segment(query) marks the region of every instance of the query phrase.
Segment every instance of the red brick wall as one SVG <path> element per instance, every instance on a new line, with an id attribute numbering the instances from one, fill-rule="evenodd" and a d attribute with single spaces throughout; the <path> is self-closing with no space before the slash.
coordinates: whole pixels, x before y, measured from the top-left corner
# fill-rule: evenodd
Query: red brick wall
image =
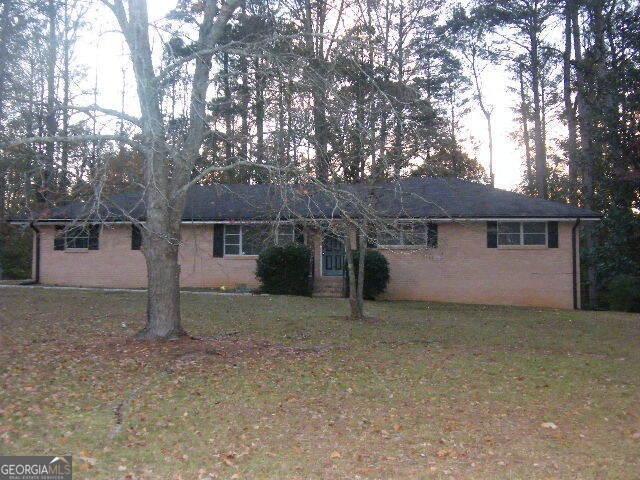
<path id="1" fill-rule="evenodd" d="M 131 226 L 105 226 L 100 233 L 100 249 L 95 251 L 57 251 L 53 249 L 54 227 L 41 227 L 41 282 L 44 284 L 132 288 L 146 286 L 146 266 L 142 251 L 131 250 Z M 253 287 L 258 285 L 255 275 L 255 257 L 213 257 L 213 225 L 201 225 L 193 226 L 185 225 L 182 230 L 182 244 L 180 248 L 181 282 L 184 287 L 207 287 L 236 286 L 242 284 Z"/>
<path id="2" fill-rule="evenodd" d="M 382 250 L 389 261 L 392 278 L 384 298 L 415 300 L 428 299 L 434 301 L 487 304 L 500 304 L 565 308 L 573 308 L 571 231 L 573 224 L 569 222 L 559 224 L 559 248 L 554 249 L 535 247 L 487 248 L 485 222 L 439 224 L 438 248 L 426 251 L 406 250 Z"/>

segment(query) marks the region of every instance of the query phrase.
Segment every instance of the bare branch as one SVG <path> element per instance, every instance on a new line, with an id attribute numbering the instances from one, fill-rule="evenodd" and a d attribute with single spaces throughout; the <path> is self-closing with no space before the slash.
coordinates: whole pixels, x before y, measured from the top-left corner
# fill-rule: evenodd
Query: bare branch
<path id="1" fill-rule="evenodd" d="M 124 120 L 140 127 L 142 126 L 141 119 L 124 113 L 120 111 L 112 109 L 102 107 L 95 105 L 81 106 L 74 106 L 72 105 L 66 106 L 67 109 L 85 113 L 89 113 L 98 112 Z M 65 108 L 64 105 L 60 107 Z"/>
<path id="2" fill-rule="evenodd" d="M 73 143 L 79 143 L 95 141 L 116 141 L 126 143 L 136 148 L 141 148 L 140 144 L 126 137 L 119 135 L 78 135 L 76 136 L 42 136 L 28 137 L 12 141 L 4 144 L 0 144 L 0 150 L 7 150 L 22 145 L 33 143 L 62 142 Z"/>
<path id="3" fill-rule="evenodd" d="M 204 169 L 188 182 L 176 191 L 176 195 L 186 192 L 190 187 L 201 180 L 210 173 L 219 172 L 231 171 L 241 167 L 251 167 L 260 168 L 269 171 L 286 171 L 287 169 L 280 166 L 265 164 L 258 164 L 258 163 L 246 160 L 240 160 L 227 165 L 221 166 L 212 165 Z"/>

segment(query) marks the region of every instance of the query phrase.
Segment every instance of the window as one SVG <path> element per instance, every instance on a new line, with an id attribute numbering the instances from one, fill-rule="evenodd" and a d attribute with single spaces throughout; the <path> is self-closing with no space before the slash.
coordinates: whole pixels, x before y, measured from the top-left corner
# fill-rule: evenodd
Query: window
<path id="1" fill-rule="evenodd" d="M 295 239 L 294 230 L 294 224 L 283 224 L 278 226 L 276 234 L 276 243 L 279 245 L 284 245 L 294 243 Z"/>
<path id="2" fill-rule="evenodd" d="M 89 241 L 90 235 L 89 228 L 85 227 L 72 227 L 65 232 L 65 249 L 88 249 L 89 245 Z"/>
<path id="3" fill-rule="evenodd" d="M 269 242 L 270 230 L 269 226 L 265 225 L 243 225 L 241 228 L 241 255 L 257 255 L 266 247 Z"/>
<path id="4" fill-rule="evenodd" d="M 293 224 L 285 224 L 279 225 L 274 234 L 273 227 L 267 224 L 259 225 L 224 225 L 224 255 L 258 255 L 267 246 L 274 243 L 282 245 L 294 242 L 294 228 Z"/>
<path id="5" fill-rule="evenodd" d="M 547 245 L 547 222 L 498 222 L 497 227 L 497 242 L 498 246 L 518 246 L 522 245 L 529 246 L 536 245 L 543 246 Z"/>
<path id="6" fill-rule="evenodd" d="M 377 244 L 381 246 L 422 246 L 437 247 L 437 224 L 413 223 L 405 223 L 397 225 L 390 225 L 387 229 L 379 230 L 377 238 Z"/>
<path id="7" fill-rule="evenodd" d="M 98 250 L 99 246 L 99 241 L 100 225 L 89 225 L 70 227 L 59 225 L 56 228 L 56 235 L 54 238 L 54 250 Z"/>
<path id="8" fill-rule="evenodd" d="M 241 226 L 237 225 L 225 225 L 224 247 L 224 251 L 225 255 L 240 255 L 241 249 Z"/>

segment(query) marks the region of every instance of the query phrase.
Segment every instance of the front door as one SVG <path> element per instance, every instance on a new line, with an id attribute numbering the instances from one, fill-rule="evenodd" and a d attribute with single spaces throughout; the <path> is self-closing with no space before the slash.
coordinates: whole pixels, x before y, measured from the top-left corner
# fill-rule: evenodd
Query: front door
<path id="1" fill-rule="evenodd" d="M 323 240 L 322 258 L 323 272 L 323 276 L 343 276 L 344 255 L 345 257 L 343 242 L 335 236 L 329 234 L 325 234 Z"/>

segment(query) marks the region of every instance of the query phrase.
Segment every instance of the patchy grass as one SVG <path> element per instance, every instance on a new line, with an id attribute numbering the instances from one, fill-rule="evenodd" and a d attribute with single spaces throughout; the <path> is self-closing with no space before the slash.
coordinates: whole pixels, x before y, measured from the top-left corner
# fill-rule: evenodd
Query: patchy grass
<path id="1" fill-rule="evenodd" d="M 143 325 L 145 298 L 143 293 L 1 289 L 0 294 L 0 451 L 4 454 L 73 454 L 76 478 L 106 479 L 121 478 L 459 478 L 639 478 L 640 462 L 640 315 L 417 303 L 367 303 L 368 312 L 380 320 L 374 324 L 356 324 L 345 320 L 347 305 L 343 300 L 275 297 L 183 295 L 184 324 L 195 338 L 155 345 L 133 342 L 129 337 Z"/>

